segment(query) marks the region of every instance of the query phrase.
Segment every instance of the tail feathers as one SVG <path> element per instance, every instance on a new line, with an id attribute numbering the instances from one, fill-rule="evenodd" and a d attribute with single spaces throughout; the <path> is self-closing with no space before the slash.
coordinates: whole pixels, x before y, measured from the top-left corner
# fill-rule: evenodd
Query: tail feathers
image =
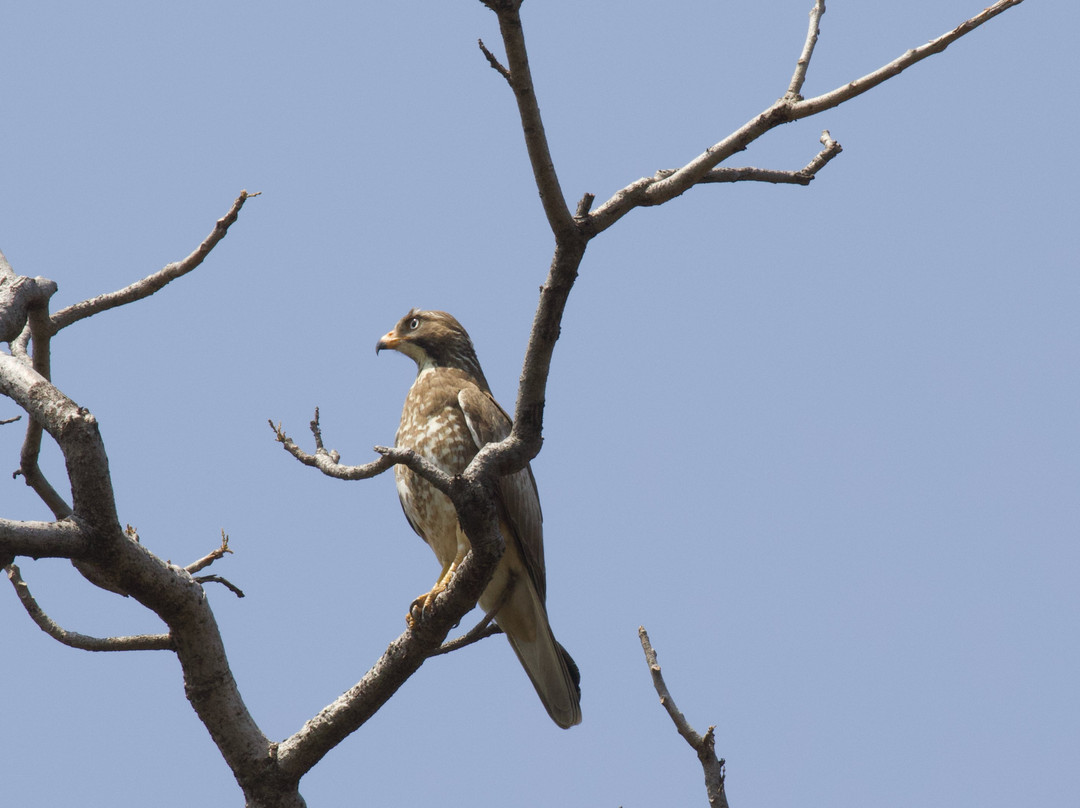
<path id="1" fill-rule="evenodd" d="M 548 713 L 557 725 L 565 729 L 580 723 L 582 718 L 580 706 L 580 672 L 574 660 L 555 639 L 547 619 L 546 610 L 531 586 L 520 586 L 496 618 L 506 634 L 514 651 L 530 679 Z"/>

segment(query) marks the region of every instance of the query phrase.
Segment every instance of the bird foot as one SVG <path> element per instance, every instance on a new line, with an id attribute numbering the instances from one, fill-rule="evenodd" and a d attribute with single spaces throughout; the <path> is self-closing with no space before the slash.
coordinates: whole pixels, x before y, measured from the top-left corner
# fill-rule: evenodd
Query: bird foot
<path id="1" fill-rule="evenodd" d="M 446 584 L 440 582 L 428 592 L 417 597 L 410 606 L 409 612 L 406 616 L 406 622 L 409 629 L 415 628 L 418 623 L 422 621 L 424 617 L 428 612 L 436 597 L 446 589 Z"/>

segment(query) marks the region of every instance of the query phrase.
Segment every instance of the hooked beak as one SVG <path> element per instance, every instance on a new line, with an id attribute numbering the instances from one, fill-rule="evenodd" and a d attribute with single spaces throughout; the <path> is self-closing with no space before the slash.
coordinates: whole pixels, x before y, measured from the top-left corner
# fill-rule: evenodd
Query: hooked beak
<path id="1" fill-rule="evenodd" d="M 396 337 L 393 331 L 390 331 L 378 340 L 375 349 L 377 354 L 384 349 L 395 349 L 401 341 L 400 338 Z"/>

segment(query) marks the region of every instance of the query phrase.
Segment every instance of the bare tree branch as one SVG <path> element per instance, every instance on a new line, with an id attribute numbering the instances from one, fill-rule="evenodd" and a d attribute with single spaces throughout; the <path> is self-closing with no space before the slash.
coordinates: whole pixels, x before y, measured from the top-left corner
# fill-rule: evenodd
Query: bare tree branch
<path id="1" fill-rule="evenodd" d="M 953 29 L 926 44 L 910 50 L 881 68 L 825 94 L 800 101 L 793 105 L 793 120 L 807 117 L 837 106 L 869 90 L 928 57 L 941 52 L 958 39 L 1005 11 L 1020 4 L 1024 0 L 999 0 Z"/>
<path id="2" fill-rule="evenodd" d="M 318 407 L 315 416 L 310 425 L 316 444 L 316 454 L 310 454 L 299 447 L 284 431 L 281 425 L 269 420 L 270 427 L 275 433 L 275 438 L 292 456 L 305 465 L 316 468 L 326 475 L 337 479 L 348 480 L 367 479 L 378 475 L 398 464 L 405 465 L 448 496 L 454 480 L 437 466 L 412 450 L 378 446 L 373 449 L 382 456 L 369 463 L 357 466 L 341 464 L 339 452 L 325 449 L 322 439 Z"/>
<path id="3" fill-rule="evenodd" d="M 169 264 L 162 269 L 118 291 L 101 295 L 69 306 L 56 312 L 51 319 L 53 333 L 75 322 L 103 311 L 148 297 L 172 281 L 190 272 L 198 267 L 215 246 L 224 238 L 232 224 L 237 220 L 239 212 L 246 200 L 259 194 L 242 191 L 226 214 L 216 222 L 213 230 L 193 252 L 181 261 Z"/>
<path id="4" fill-rule="evenodd" d="M 482 39 L 478 39 L 478 45 L 492 68 L 501 75 L 513 88 L 513 85 L 510 73 L 499 61 L 495 55 L 487 48 Z"/>
<path id="5" fill-rule="evenodd" d="M 239 588 L 226 579 L 220 576 L 211 574 L 212 575 L 198 576 L 193 579 L 200 584 L 208 582 L 218 583 L 224 586 L 232 592 L 239 598 L 245 598 L 244 592 Z"/>
<path id="6" fill-rule="evenodd" d="M 455 486 L 454 501 L 472 546 L 445 589 L 425 611 L 424 618 L 390 644 L 382 656 L 360 681 L 277 746 L 277 759 L 282 777 L 298 779 L 347 736 L 364 724 L 437 649 L 449 632 L 476 603 L 489 581 L 503 550 L 503 542 L 497 531 L 493 499 L 484 497 L 466 486 Z"/>
<path id="7" fill-rule="evenodd" d="M 119 526 L 106 453 L 93 414 L 72 401 L 51 383 L 47 376 L 48 339 L 59 328 L 100 311 L 147 296 L 173 278 L 193 269 L 222 237 L 248 194 L 243 194 L 207 240 L 188 259 L 122 291 L 67 308 L 42 329 L 44 306 L 28 310 L 35 357 L 32 365 L 27 363 L 24 350 L 0 355 L 0 393 L 11 398 L 57 442 L 63 454 L 72 492 L 72 512 L 86 544 L 62 551 L 72 556 L 77 569 L 91 582 L 106 589 L 130 596 L 162 618 L 169 628 L 170 643 L 181 664 L 187 696 L 252 805 L 302 806 L 295 782 L 271 765 L 273 746 L 254 721 L 242 699 L 227 660 L 221 635 L 201 585 L 185 570 L 160 560 Z M 47 529 L 4 521 L 0 525 L 7 533 L 0 561 L 16 555 L 8 547 L 31 554 L 49 555 L 44 540 L 21 545 L 27 533 Z M 17 339 L 23 344 L 25 327 Z M 37 446 L 30 449 L 36 458 Z"/>
<path id="8" fill-rule="evenodd" d="M 786 95 L 790 99 L 796 99 L 801 98 L 801 91 L 806 78 L 807 71 L 818 39 L 820 20 L 826 9 L 824 0 L 815 0 L 815 4 L 809 15 L 809 28 L 802 52 L 797 62 L 793 76 Z"/>
<path id="9" fill-rule="evenodd" d="M 86 556 L 90 550 L 89 538 L 83 528 L 74 520 L 52 522 L 18 521 L 0 518 L 0 556 L 23 556 L 35 558 L 53 557 L 75 559 Z"/>
<path id="10" fill-rule="evenodd" d="M 808 117 L 836 106 L 865 92 L 929 56 L 942 51 L 951 43 L 1009 8 L 1020 4 L 1024 0 L 1001 0 L 930 43 L 909 51 L 878 70 L 823 95 L 803 100 L 796 95 L 786 95 L 738 129 L 675 172 L 661 178 L 652 177 L 640 179 L 618 191 L 579 225 L 585 227 L 590 238 L 608 228 L 635 207 L 661 204 L 680 195 L 700 182 L 716 166 L 770 130 L 782 124 Z M 791 86 L 801 87 L 817 35 L 817 26 L 820 16 L 817 4 L 811 20 L 813 32 L 807 39 Z"/>
<path id="11" fill-rule="evenodd" d="M 207 567 L 216 560 L 222 558 L 225 554 L 234 552 L 229 547 L 229 537 L 222 528 L 221 533 L 221 544 L 204 557 L 193 563 L 184 567 L 187 572 L 193 574 Z"/>
<path id="12" fill-rule="evenodd" d="M 56 519 L 64 519 L 72 513 L 71 507 L 45 476 L 40 467 L 39 461 L 43 432 L 42 421 L 32 418 L 27 422 L 27 428 L 20 454 L 20 466 L 19 470 L 28 486 L 32 488 L 51 511 Z M 28 335 L 32 339 L 33 353 L 30 366 L 47 381 L 51 381 L 51 338 L 53 333 L 46 304 L 31 308 L 27 313 L 27 322 L 16 343 L 23 348 L 22 342 Z"/>
<path id="13" fill-rule="evenodd" d="M 48 301 L 58 288 L 55 282 L 41 277 L 32 278 L 16 275 L 6 257 L 0 251 L 0 342 L 11 342 L 17 338 L 23 329 L 30 310 L 47 306 Z"/>
<path id="14" fill-rule="evenodd" d="M 171 650 L 172 642 L 169 634 L 140 635 L 98 638 L 63 629 L 44 612 L 33 597 L 21 576 L 19 566 L 10 563 L 6 568 L 10 580 L 21 603 L 33 621 L 47 634 L 63 644 L 76 649 L 91 651 L 129 651 L 152 650 Z"/>
<path id="15" fill-rule="evenodd" d="M 501 2 L 493 1 L 484 3 L 496 13 L 507 57 L 508 73 L 503 73 L 513 90 L 517 103 L 526 145 L 535 180 L 550 227 L 558 235 L 574 231 L 574 222 L 565 201 L 550 152 L 538 104 L 528 59 L 519 11 L 520 3 L 512 0 Z"/>
<path id="16" fill-rule="evenodd" d="M 841 145 L 832 139 L 827 129 L 820 138 L 824 147 L 804 168 L 794 171 L 763 169 L 752 167 L 719 167 L 712 169 L 703 176 L 698 184 L 713 183 L 729 183 L 747 181 L 764 182 L 778 184 L 788 184 L 809 185 L 815 178 L 817 173 L 843 150 Z M 654 179 L 663 179 L 675 173 L 677 169 L 665 169 L 657 172 Z"/>
<path id="17" fill-rule="evenodd" d="M 40 467 L 39 460 L 43 432 L 41 423 L 31 418 L 27 424 L 27 428 L 20 454 L 20 467 L 12 476 L 16 477 L 22 475 L 27 486 L 33 489 L 58 520 L 70 516 L 73 510 L 67 502 L 55 489 L 45 476 Z"/>
<path id="18" fill-rule="evenodd" d="M 725 182 L 749 179 L 804 184 L 840 152 L 839 144 L 823 134 L 824 150 L 796 176 L 775 174 L 754 169 L 713 172 L 719 164 L 774 127 L 836 105 L 867 90 L 933 52 L 938 52 L 960 36 L 1021 0 L 1003 0 L 922 49 L 910 52 L 882 70 L 848 85 L 824 98 L 801 101 L 791 89 L 801 90 L 816 42 L 824 4 L 817 0 L 811 13 L 811 26 L 787 95 L 680 169 L 639 180 L 625 187 L 591 213 L 591 200 L 586 196 L 578 206 L 577 216 L 570 218 L 551 158 L 530 73 L 519 13 L 520 2 L 483 0 L 497 14 L 509 64 L 509 70 L 534 175 L 557 246 L 537 308 L 523 366 L 511 435 L 501 443 L 487 446 L 474 459 L 469 468 L 479 474 L 507 474 L 521 468 L 539 452 L 542 441 L 543 408 L 552 352 L 559 333 L 563 310 L 589 240 L 612 225 L 635 207 L 662 204 L 703 181 Z"/>
<path id="19" fill-rule="evenodd" d="M 704 735 L 698 734 L 689 724 L 682 712 L 678 710 L 663 678 L 656 654 L 652 647 L 647 633 L 644 627 L 639 627 L 639 636 L 650 671 L 655 689 L 664 707 L 679 733 L 695 751 L 703 768 L 709 803 L 713 808 L 727 808 L 727 801 L 724 788 L 725 760 L 716 758 L 715 749 L 714 726 L 710 726 Z"/>
<path id="20" fill-rule="evenodd" d="M 169 634 L 122 638 L 91 638 L 61 629 L 39 609 L 12 563 L 7 569 L 26 609 L 50 635 L 70 645 L 97 650 L 168 648 L 175 651 L 183 669 L 186 694 L 242 787 L 250 805 L 303 805 L 297 789 L 298 779 L 342 739 L 365 723 L 427 659 L 495 633 L 490 615 L 463 636 L 440 646 L 451 629 L 476 603 L 504 550 L 493 495 L 498 476 L 523 467 L 541 448 L 546 384 L 565 306 L 589 240 L 637 206 L 662 204 L 701 182 L 759 181 L 807 184 L 841 149 L 825 132 L 822 150 L 805 168 L 794 172 L 719 167 L 724 160 L 776 126 L 833 107 L 879 84 L 1022 0 L 1003 0 L 946 35 L 833 92 L 803 101 L 800 95 L 817 40 L 824 1 L 816 0 L 808 33 L 786 96 L 684 167 L 633 182 L 594 211 L 592 194 L 586 194 L 571 217 L 550 153 L 531 76 L 519 14 L 520 0 L 483 0 L 497 14 L 507 57 L 505 68 L 481 42 L 485 57 L 513 88 L 533 174 L 557 245 L 535 315 L 524 364 L 511 435 L 504 442 L 484 447 L 463 474 L 451 477 L 415 452 L 376 446 L 380 458 L 360 467 L 342 465 L 339 453 L 325 449 L 317 416 L 312 423 L 316 454 L 304 452 L 274 424 L 275 436 L 296 459 L 338 479 L 365 479 L 403 463 L 450 497 L 473 548 L 420 622 L 400 636 L 357 684 L 279 745 L 269 741 L 244 704 L 227 661 L 221 635 L 200 583 L 219 582 L 241 595 L 240 591 L 219 576 L 191 577 L 228 551 L 225 533 L 221 547 L 185 569 L 163 561 L 141 545 L 135 533 L 121 530 L 104 449 L 93 414 L 76 405 L 50 382 L 50 337 L 78 320 L 146 297 L 198 266 L 227 233 L 249 195 L 244 191 L 206 239 L 189 256 L 121 290 L 78 303 L 47 316 L 52 281 L 18 278 L 0 254 L 0 335 L 12 343 L 11 355 L 0 355 L 0 390 L 31 415 L 23 448 L 22 473 L 58 517 L 73 517 L 49 524 L 0 520 L 0 562 L 18 555 L 63 555 L 77 560 L 80 571 L 96 584 L 132 597 L 165 620 Z M 695 733 L 672 702 L 644 628 L 640 635 L 656 688 L 677 729 L 699 753 L 712 802 L 724 806 L 723 761 L 715 757 L 713 728 L 702 736 Z M 63 452 L 72 493 L 70 507 L 42 476 L 38 464 L 43 429 L 55 439 Z"/>
<path id="21" fill-rule="evenodd" d="M 0 354 L 0 392 L 11 398 L 57 441 L 64 454 L 75 510 L 83 521 L 107 531 L 119 530 L 107 458 L 94 416 L 87 410 L 78 406 L 34 369 L 10 355 Z M 71 514 L 62 512 L 67 506 L 61 501 L 62 507 L 53 507 L 54 514 L 61 518 Z"/>
<path id="22" fill-rule="evenodd" d="M 509 599 L 516 584 L 516 578 L 512 570 L 508 575 L 507 585 L 503 589 L 498 599 L 489 611 L 487 611 L 482 620 L 465 634 L 453 640 L 446 642 L 428 656 L 434 656 L 446 654 L 489 637 L 502 633 L 501 629 L 493 623 L 495 617 Z"/>

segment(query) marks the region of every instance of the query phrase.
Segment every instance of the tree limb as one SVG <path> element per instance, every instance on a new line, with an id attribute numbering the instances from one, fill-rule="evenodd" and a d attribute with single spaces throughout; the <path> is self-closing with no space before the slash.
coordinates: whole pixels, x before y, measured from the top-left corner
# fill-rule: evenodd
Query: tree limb
<path id="1" fill-rule="evenodd" d="M 367 479 L 378 475 L 398 464 L 405 465 L 448 496 L 454 480 L 434 464 L 413 450 L 379 446 L 373 448 L 382 457 L 363 465 L 347 465 L 339 463 L 340 453 L 325 449 L 322 439 L 318 407 L 310 425 L 316 444 L 316 451 L 313 455 L 300 448 L 284 431 L 281 425 L 268 421 L 277 439 L 289 454 L 305 465 L 316 468 L 326 475 L 337 479 L 348 480 Z"/>
<path id="2" fill-rule="evenodd" d="M 787 95 L 681 168 L 634 181 L 590 213 L 592 199 L 587 195 L 578 206 L 576 217 L 569 215 L 550 154 L 531 77 L 519 12 L 520 3 L 513 0 L 482 0 L 497 14 L 508 60 L 511 86 L 514 90 L 533 173 L 557 246 L 534 318 L 520 380 L 511 435 L 502 442 L 484 447 L 469 467 L 479 474 L 506 474 L 520 469 L 540 451 L 546 385 L 554 344 L 558 339 L 563 311 L 588 242 L 636 207 L 663 204 L 701 182 L 729 182 L 749 179 L 804 184 L 842 150 L 826 133 L 821 137 L 825 148 L 801 171 L 787 176 L 753 169 L 716 170 L 718 165 L 775 127 L 837 105 L 865 91 L 934 52 L 940 52 L 951 42 L 1022 0 L 1001 0 L 944 36 L 895 60 L 883 69 L 818 98 L 801 100 L 800 92 L 817 42 L 824 2 L 815 0 L 807 35 Z"/>
<path id="3" fill-rule="evenodd" d="M 212 231 L 194 251 L 181 261 L 171 263 L 160 270 L 122 289 L 79 302 L 58 311 L 51 318 L 52 334 L 73 323 L 97 313 L 148 297 L 172 281 L 190 272 L 200 265 L 213 248 L 224 238 L 232 224 L 237 220 L 239 212 L 246 200 L 259 194 L 242 191 L 226 214 L 217 221 Z"/>
<path id="4" fill-rule="evenodd" d="M 824 0 L 815 0 L 815 4 L 809 15 L 809 28 L 802 52 L 797 62 L 795 70 L 786 95 L 790 99 L 801 99 L 801 91 L 806 78 L 807 72 L 820 31 L 819 26 L 820 20 L 826 9 Z"/>
<path id="5" fill-rule="evenodd" d="M 1020 4 L 1024 0 L 999 0 L 978 14 L 965 21 L 952 30 L 921 46 L 910 50 L 877 70 L 824 94 L 797 102 L 793 108 L 793 120 L 807 117 L 837 106 L 873 88 L 926 58 L 941 52 L 958 39 L 1005 11 Z"/>
<path id="6" fill-rule="evenodd" d="M 679 733 L 695 751 L 703 768 L 709 803 L 713 808 L 728 808 L 724 787 L 725 770 L 725 760 L 716 758 L 715 749 L 714 726 L 710 726 L 704 735 L 698 734 L 689 724 L 682 712 L 678 710 L 663 678 L 656 654 L 652 647 L 647 633 L 644 627 L 639 627 L 639 637 L 650 671 L 655 689 L 664 707 Z"/>
<path id="7" fill-rule="evenodd" d="M 466 487 L 456 485 L 452 498 L 458 506 L 463 529 L 469 537 L 472 547 L 452 577 L 446 589 L 425 609 L 424 618 L 397 638 L 358 683 L 308 721 L 295 733 L 277 745 L 277 760 L 282 777 L 298 780 L 332 749 L 376 713 L 439 647 L 449 632 L 475 604 L 489 582 L 504 548 L 496 527 L 497 521 L 493 499 L 480 498 Z"/>
<path id="8" fill-rule="evenodd" d="M 495 55 L 487 48 L 482 39 L 478 39 L 478 43 L 479 47 L 492 68 L 497 72 L 513 87 L 510 72 L 499 61 Z"/>
<path id="9" fill-rule="evenodd" d="M 475 626 L 463 635 L 452 640 L 444 643 L 432 652 L 429 656 L 434 656 L 446 654 L 489 637 L 502 633 L 502 629 L 494 624 L 495 617 L 509 599 L 516 584 L 516 577 L 512 570 L 508 575 L 507 585 L 503 589 L 499 597 L 493 606 Z"/>
<path id="10" fill-rule="evenodd" d="M 21 576 L 19 566 L 10 563 L 6 568 L 10 580 L 22 605 L 36 625 L 47 634 L 63 644 L 76 649 L 91 651 L 102 651 L 172 650 L 172 642 L 169 634 L 140 635 L 98 638 L 66 630 L 54 622 L 41 608 L 33 597 Z"/>
<path id="11" fill-rule="evenodd" d="M 822 135 L 820 140 L 824 147 L 805 167 L 796 171 L 771 170 L 752 167 L 719 167 L 711 169 L 699 180 L 699 184 L 714 183 L 727 183 L 751 181 L 779 184 L 788 184 L 809 185 L 815 178 L 817 173 L 843 150 L 841 145 L 832 139 L 827 129 Z M 657 172 L 654 179 L 663 179 L 674 174 L 678 169 L 664 169 Z"/>
<path id="12" fill-rule="evenodd" d="M 35 558 L 44 558 L 49 557 L 75 559 L 84 557 L 90 552 L 90 541 L 84 529 L 75 520 L 66 520 L 54 522 L 19 521 L 0 518 L 0 556 L 23 556 Z"/>
<path id="13" fill-rule="evenodd" d="M 57 289 L 56 282 L 40 277 L 32 278 L 16 275 L 2 252 L 0 252 L 0 342 L 13 342 L 23 329 L 30 310 L 45 306 Z"/>
<path id="14" fill-rule="evenodd" d="M 957 39 L 1009 8 L 1020 4 L 1024 0 L 1000 0 L 954 29 L 924 45 L 911 50 L 879 69 L 823 95 L 803 100 L 791 88 L 801 88 L 817 38 L 819 20 L 825 8 L 816 3 L 811 18 L 811 29 L 787 94 L 738 129 L 675 172 L 661 178 L 643 178 L 619 190 L 581 223 L 591 237 L 607 229 L 635 207 L 661 204 L 680 195 L 700 182 L 715 167 L 772 129 L 782 124 L 808 117 L 841 104 L 867 91 L 929 56 L 942 51 Z"/>
<path id="15" fill-rule="evenodd" d="M 558 235 L 571 233 L 574 229 L 574 223 L 561 188 L 548 144 L 532 78 L 520 16 L 520 2 L 485 0 L 485 4 L 496 13 L 507 58 L 507 67 L 501 71 L 513 90 L 517 104 L 528 155 L 546 216 L 552 231 Z"/>
<path id="16" fill-rule="evenodd" d="M 119 292 L 90 300 L 58 312 L 56 319 L 41 320 L 31 308 L 28 318 L 34 344 L 34 363 L 27 363 L 25 350 L 0 355 L 0 393 L 11 398 L 56 441 L 63 454 L 72 493 L 72 517 L 82 531 L 85 545 L 69 551 L 78 570 L 94 584 L 131 597 L 158 615 L 168 625 L 171 646 L 182 665 L 186 694 L 251 804 L 302 806 L 296 785 L 272 766 L 272 744 L 254 721 L 242 699 L 227 660 L 221 635 L 202 587 L 186 570 L 160 560 L 120 527 L 105 449 L 93 414 L 72 401 L 47 378 L 48 340 L 57 329 L 93 314 L 146 296 L 176 277 L 194 268 L 224 235 L 247 195 L 243 193 L 212 233 L 187 259 Z M 9 545 L 35 554 L 44 548 L 42 540 L 27 546 L 17 544 L 37 528 L 3 521 Z M 18 345 L 25 345 L 26 327 L 18 336 Z M 0 548 L 0 561 L 15 555 Z"/>
<path id="17" fill-rule="evenodd" d="M 232 592 L 239 598 L 244 598 L 245 594 L 241 589 L 233 584 L 228 580 L 218 575 L 210 574 L 212 575 L 198 576 L 193 579 L 200 584 L 208 582 L 218 583 L 224 586 Z"/>

